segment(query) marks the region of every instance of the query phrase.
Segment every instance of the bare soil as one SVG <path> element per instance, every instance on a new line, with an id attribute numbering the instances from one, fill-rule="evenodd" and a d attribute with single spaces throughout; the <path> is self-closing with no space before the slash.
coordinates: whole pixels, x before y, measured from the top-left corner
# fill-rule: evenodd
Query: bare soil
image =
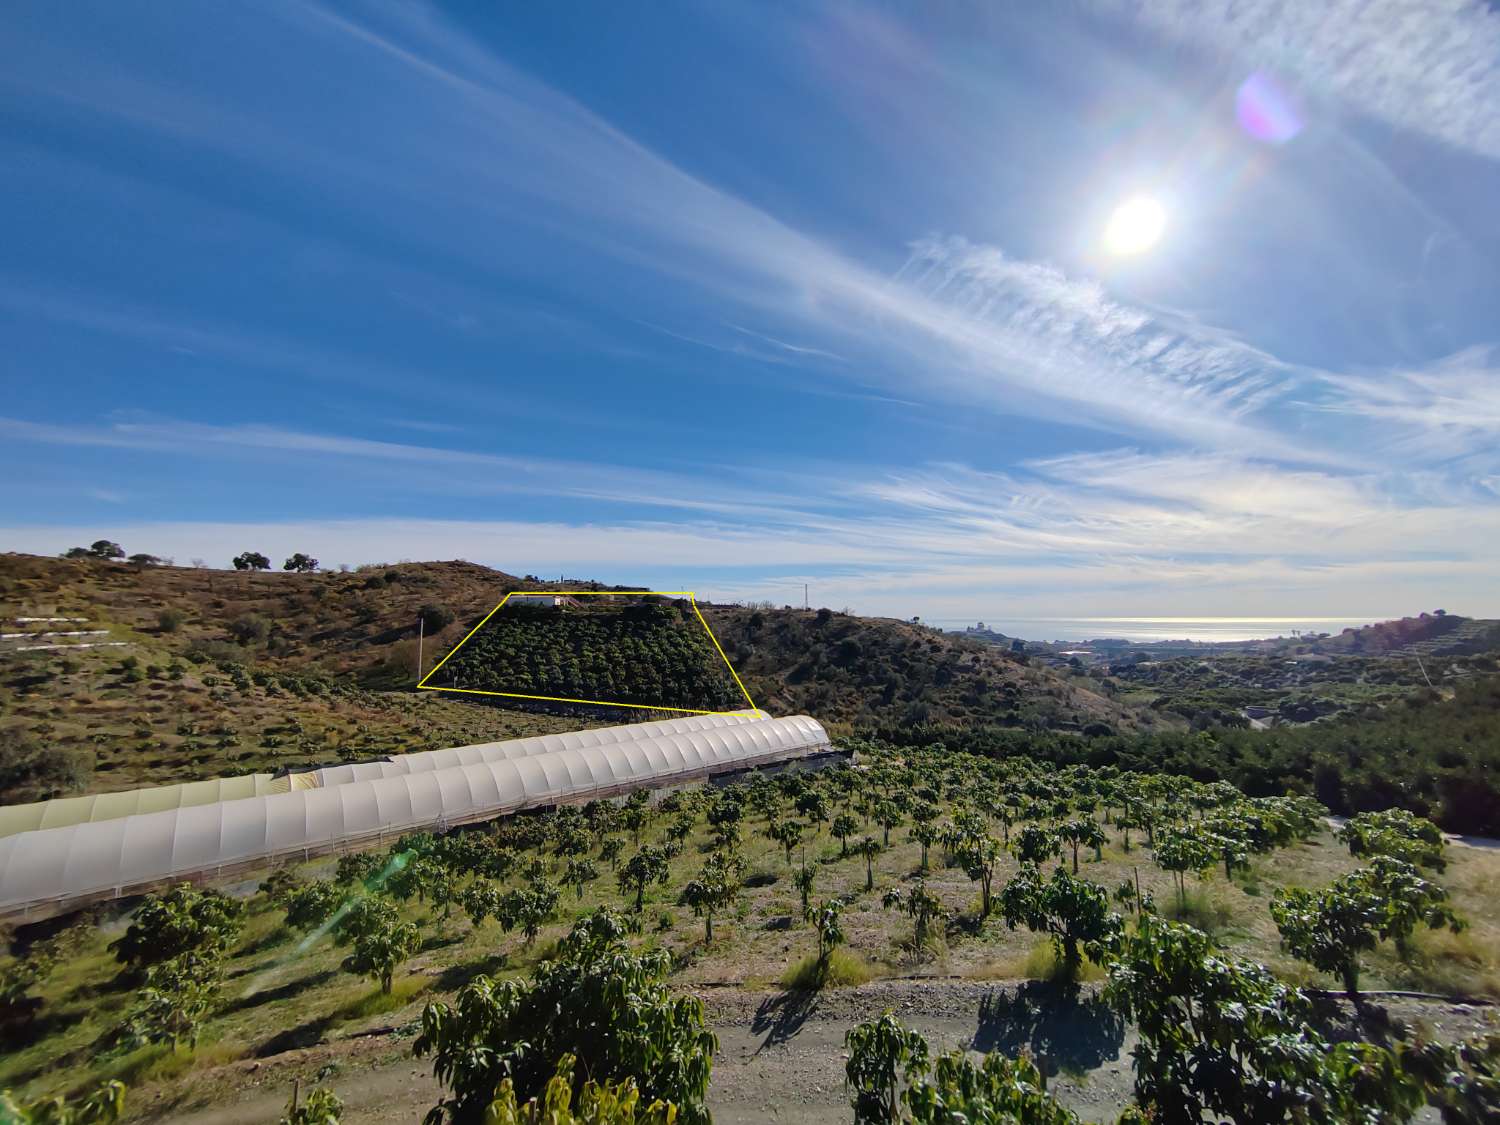
<path id="1" fill-rule="evenodd" d="M 715 1120 L 728 1125 L 769 1122 L 808 1123 L 847 1119 L 849 1104 L 843 1085 L 844 1035 L 854 1024 L 889 1011 L 926 1035 L 935 1048 L 1031 1053 L 1048 1074 L 1051 1092 L 1088 1121 L 1112 1121 L 1131 1096 L 1133 1031 L 1101 1003 L 1093 986 L 1070 990 L 1039 982 L 995 982 L 886 980 L 817 995 L 732 988 L 704 988 L 701 993 L 720 1041 L 709 1099 Z M 296 1079 L 304 1091 L 322 1080 L 344 1100 L 346 1123 L 416 1122 L 443 1094 L 426 1061 L 411 1058 L 409 1029 L 345 1039 L 200 1072 L 168 1089 L 133 1091 L 129 1105 L 132 1119 L 193 1125 L 259 1125 L 280 1115 Z M 1464 1037 L 1486 1026 L 1489 1009 L 1445 1002 L 1395 999 L 1371 1005 L 1362 1026 L 1342 1000 L 1327 1003 L 1327 1030 L 1333 1034 L 1380 1035 L 1382 1011 L 1394 1029 L 1419 1029 L 1443 1041 Z"/>

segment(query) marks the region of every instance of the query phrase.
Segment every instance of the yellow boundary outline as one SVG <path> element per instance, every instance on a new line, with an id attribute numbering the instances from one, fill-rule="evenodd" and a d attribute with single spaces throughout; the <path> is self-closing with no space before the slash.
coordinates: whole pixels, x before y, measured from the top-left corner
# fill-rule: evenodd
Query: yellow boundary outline
<path id="1" fill-rule="evenodd" d="M 754 702 L 699 608 L 693 591 L 580 591 L 547 590 L 543 591 L 511 591 L 456 645 L 416 685 L 418 690 L 581 704 L 689 714 L 733 714 L 739 711 L 714 711 L 573 698 L 437 686 L 427 683 L 513 596 L 561 597 L 598 596 L 634 597 L 649 596 L 688 598 L 693 610 L 751 710 L 757 710 Z"/>

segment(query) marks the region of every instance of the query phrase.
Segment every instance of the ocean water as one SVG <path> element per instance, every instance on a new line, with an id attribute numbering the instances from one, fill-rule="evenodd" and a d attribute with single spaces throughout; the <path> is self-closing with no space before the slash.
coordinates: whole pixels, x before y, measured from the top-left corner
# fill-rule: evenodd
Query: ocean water
<path id="1" fill-rule="evenodd" d="M 1370 624 L 1371 618 L 1225 617 L 1104 617 L 995 619 L 985 617 L 967 621 L 947 620 L 930 622 L 948 629 L 961 629 L 982 620 L 987 628 L 1006 635 L 1032 641 L 1083 641 L 1109 638 L 1136 641 L 1193 640 L 1200 641 L 1233 641 L 1292 636 L 1294 632 L 1338 633 L 1347 628 Z"/>

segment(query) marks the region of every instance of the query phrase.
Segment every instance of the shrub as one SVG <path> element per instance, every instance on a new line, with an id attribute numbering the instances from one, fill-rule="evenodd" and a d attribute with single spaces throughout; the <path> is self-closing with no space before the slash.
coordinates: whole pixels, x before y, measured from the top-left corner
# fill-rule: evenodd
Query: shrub
<path id="1" fill-rule="evenodd" d="M 158 629 L 164 633 L 172 633 L 177 631 L 185 621 L 186 615 L 180 610 L 173 607 L 167 607 L 162 609 L 158 615 Z"/>

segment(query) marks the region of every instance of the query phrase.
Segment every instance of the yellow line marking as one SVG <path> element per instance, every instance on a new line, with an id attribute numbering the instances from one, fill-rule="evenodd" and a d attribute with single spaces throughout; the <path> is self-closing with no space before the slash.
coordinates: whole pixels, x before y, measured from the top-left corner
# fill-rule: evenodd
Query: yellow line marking
<path id="1" fill-rule="evenodd" d="M 423 690 L 603 706 L 692 714 L 735 714 L 739 711 L 715 711 L 597 700 L 591 700 L 429 685 L 428 681 L 513 597 L 642 596 L 687 597 L 695 614 L 752 711 L 758 709 L 698 606 L 694 591 L 550 591 L 511 591 L 429 672 L 416 684 L 417 690 Z"/>

